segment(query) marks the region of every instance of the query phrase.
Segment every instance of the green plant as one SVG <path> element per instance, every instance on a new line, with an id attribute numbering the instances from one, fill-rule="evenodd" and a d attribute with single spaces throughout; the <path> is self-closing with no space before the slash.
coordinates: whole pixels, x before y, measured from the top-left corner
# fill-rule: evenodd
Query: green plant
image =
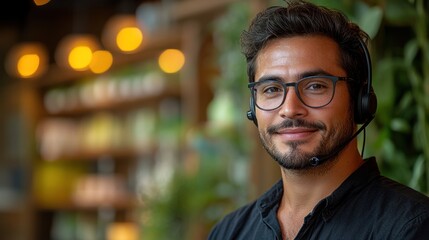
<path id="1" fill-rule="evenodd" d="M 429 5 L 422 0 L 411 1 L 401 0 L 380 1 L 379 5 L 383 4 L 385 15 L 385 29 L 382 41 L 376 46 L 381 48 L 382 42 L 395 39 L 395 43 L 386 44 L 388 49 L 382 51 L 376 65 L 379 66 L 376 77 L 380 91 L 388 84 L 391 91 L 382 99 L 378 121 L 381 133 L 379 140 L 381 153 L 387 157 L 382 157 L 384 163 L 384 170 L 393 177 L 424 193 L 429 193 L 429 100 L 428 96 L 429 92 L 429 45 L 427 29 L 429 25 L 426 15 Z"/>

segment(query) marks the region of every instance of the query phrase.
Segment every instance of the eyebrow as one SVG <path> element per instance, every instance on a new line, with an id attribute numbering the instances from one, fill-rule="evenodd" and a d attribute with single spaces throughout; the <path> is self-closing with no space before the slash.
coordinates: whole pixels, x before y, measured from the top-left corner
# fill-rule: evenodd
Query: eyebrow
<path id="1" fill-rule="evenodd" d="M 313 70 L 305 71 L 300 73 L 295 77 L 297 81 L 298 80 L 306 77 L 315 76 L 334 76 L 334 75 L 321 69 L 315 69 Z M 260 81 L 269 80 L 281 81 L 285 81 L 285 79 L 277 75 L 265 75 L 267 76 L 263 76 L 256 81 Z"/>

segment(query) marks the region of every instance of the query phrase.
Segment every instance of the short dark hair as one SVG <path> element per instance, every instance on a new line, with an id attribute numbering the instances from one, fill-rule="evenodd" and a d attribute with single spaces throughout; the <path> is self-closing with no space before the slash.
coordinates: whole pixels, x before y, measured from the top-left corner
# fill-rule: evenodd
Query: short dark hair
<path id="1" fill-rule="evenodd" d="M 367 80 L 367 65 L 364 50 L 361 45 L 361 42 L 367 43 L 369 36 L 356 25 L 350 21 L 343 13 L 307 2 L 303 1 L 288 1 L 286 7 L 278 6 L 270 7 L 258 14 L 251 23 L 248 30 L 243 32 L 241 36 L 241 43 L 242 51 L 246 58 L 247 64 L 247 71 L 249 83 L 255 81 L 255 77 L 256 59 L 261 49 L 272 39 L 308 35 L 322 35 L 330 38 L 338 44 L 340 51 L 340 63 L 349 77 L 357 81 L 359 86 L 352 86 L 349 82 L 349 91 L 353 101 L 356 99 L 359 89 Z"/>

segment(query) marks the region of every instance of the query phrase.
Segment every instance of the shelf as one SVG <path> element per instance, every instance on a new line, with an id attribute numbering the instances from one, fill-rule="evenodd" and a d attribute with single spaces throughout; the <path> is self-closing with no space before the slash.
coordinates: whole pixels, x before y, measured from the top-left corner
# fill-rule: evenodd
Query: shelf
<path id="1" fill-rule="evenodd" d="M 94 112 L 109 111 L 127 111 L 141 107 L 150 106 L 161 101 L 162 99 L 173 98 L 181 98 L 180 89 L 174 88 L 176 89 L 170 88 L 171 89 L 164 90 L 160 93 L 156 93 L 139 97 L 118 101 L 105 101 L 97 104 L 93 106 L 88 106 L 76 107 L 63 110 L 53 113 L 51 112 L 46 115 L 49 117 L 68 117 L 79 116 L 89 114 Z"/>
<path id="2" fill-rule="evenodd" d="M 131 149 L 110 150 L 88 151 L 81 151 L 77 153 L 73 154 L 65 154 L 55 158 L 56 159 L 50 159 L 46 161 L 75 162 L 82 162 L 95 161 L 102 160 L 107 158 L 115 160 L 119 160 L 134 159 L 137 157 L 147 155 L 152 155 L 156 150 L 155 146 L 151 149 Z"/>
<path id="3" fill-rule="evenodd" d="M 135 209 L 140 204 L 136 201 L 132 201 L 130 200 L 126 201 L 110 202 L 106 200 L 106 201 L 100 204 L 94 205 L 86 205 L 88 206 L 79 205 L 71 203 L 51 204 L 47 205 L 40 204 L 36 205 L 39 212 L 40 211 L 96 211 L 104 209 L 109 209 L 122 210 L 126 211 Z"/>

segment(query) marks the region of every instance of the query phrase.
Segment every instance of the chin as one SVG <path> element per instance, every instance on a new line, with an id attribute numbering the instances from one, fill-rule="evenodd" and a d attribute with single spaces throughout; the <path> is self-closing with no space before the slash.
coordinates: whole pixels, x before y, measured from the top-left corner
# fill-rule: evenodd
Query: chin
<path id="1" fill-rule="evenodd" d="M 316 169 L 310 162 L 311 157 L 327 155 L 323 151 L 322 145 L 319 145 L 316 147 L 309 146 L 308 141 L 303 147 L 304 143 L 296 142 L 291 144 L 288 144 L 287 148 L 283 151 L 279 150 L 279 148 L 273 147 L 265 148 L 271 156 L 282 168 L 290 170 L 303 170 Z M 330 161 L 325 161 L 318 166 L 324 165 L 326 163 Z"/>
<path id="2" fill-rule="evenodd" d="M 271 148 L 269 149 L 266 148 L 267 151 L 274 160 L 283 168 L 290 170 L 303 170 L 313 168 L 313 167 L 310 163 L 309 159 L 314 156 L 316 156 L 311 153 L 308 153 L 304 152 L 300 149 L 292 147 L 288 151 L 284 152 L 280 152 L 279 150 Z"/>

